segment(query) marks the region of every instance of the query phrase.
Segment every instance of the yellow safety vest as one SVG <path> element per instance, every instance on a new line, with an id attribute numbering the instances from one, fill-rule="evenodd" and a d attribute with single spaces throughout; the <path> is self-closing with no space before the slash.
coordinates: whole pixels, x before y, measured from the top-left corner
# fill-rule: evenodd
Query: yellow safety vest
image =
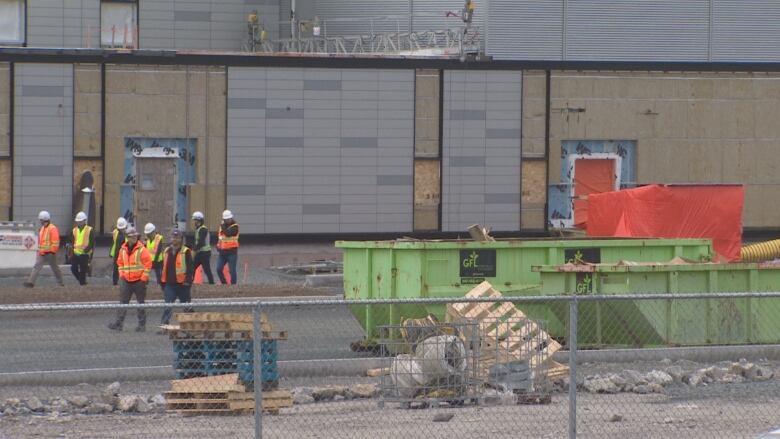
<path id="1" fill-rule="evenodd" d="M 162 234 L 156 234 L 152 240 L 147 240 L 146 246 L 150 253 L 153 262 L 161 262 L 163 259 L 163 252 L 157 253 L 157 249 L 160 247 L 162 239 Z"/>
<path id="2" fill-rule="evenodd" d="M 82 228 L 74 227 L 73 232 L 73 238 L 74 242 L 73 253 L 76 255 L 81 255 L 85 254 L 85 249 L 88 245 L 90 236 L 92 229 L 89 225 L 86 225 Z"/>

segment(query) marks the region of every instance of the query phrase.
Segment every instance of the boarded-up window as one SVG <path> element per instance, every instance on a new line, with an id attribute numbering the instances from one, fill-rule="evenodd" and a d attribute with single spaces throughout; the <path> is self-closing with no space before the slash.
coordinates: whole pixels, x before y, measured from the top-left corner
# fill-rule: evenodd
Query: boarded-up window
<path id="1" fill-rule="evenodd" d="M 24 29 L 25 31 L 25 10 L 23 0 L 0 0 L 0 44 L 23 44 L 25 41 Z"/>

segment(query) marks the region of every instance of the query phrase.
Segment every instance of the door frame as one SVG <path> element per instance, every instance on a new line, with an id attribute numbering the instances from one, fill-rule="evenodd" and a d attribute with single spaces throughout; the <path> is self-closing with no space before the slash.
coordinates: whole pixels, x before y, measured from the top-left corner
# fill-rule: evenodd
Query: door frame
<path id="1" fill-rule="evenodd" d="M 620 190 L 622 162 L 622 157 L 615 153 L 591 153 L 587 154 L 570 154 L 567 158 L 567 166 L 569 178 L 569 200 L 571 212 L 570 218 L 566 219 L 560 219 L 561 224 L 566 228 L 574 228 L 574 211 L 575 189 L 575 163 L 577 160 L 600 159 L 609 159 L 614 160 L 614 174 L 615 178 L 614 183 L 614 190 Z"/>
<path id="2" fill-rule="evenodd" d="M 133 197 L 133 205 L 134 217 L 137 221 L 138 196 L 144 191 L 141 187 L 143 183 L 143 175 L 138 173 L 139 159 L 146 160 L 170 160 L 174 171 L 172 194 L 173 210 L 171 213 L 172 225 L 175 219 L 178 206 L 178 174 L 179 170 L 178 161 L 178 148 L 173 147 L 167 151 L 163 151 L 152 149 L 145 149 L 139 154 L 133 154 L 133 166 L 135 169 L 136 179 Z M 158 230 L 163 231 L 162 225 L 156 224 Z M 136 228 L 140 227 L 140 224 L 135 224 Z"/>

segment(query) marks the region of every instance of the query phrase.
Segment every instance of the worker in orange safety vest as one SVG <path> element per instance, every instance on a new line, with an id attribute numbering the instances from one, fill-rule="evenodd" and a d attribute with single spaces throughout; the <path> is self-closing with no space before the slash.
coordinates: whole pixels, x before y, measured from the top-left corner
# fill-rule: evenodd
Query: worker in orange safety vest
<path id="1" fill-rule="evenodd" d="M 128 226 L 125 233 L 125 242 L 120 249 L 117 259 L 117 264 L 120 280 L 120 304 L 128 304 L 134 294 L 137 301 L 141 305 L 145 302 L 146 288 L 152 266 L 152 258 L 146 246 L 138 240 L 139 235 L 134 227 Z M 119 309 L 117 313 L 116 320 L 108 325 L 109 329 L 117 331 L 122 330 L 127 309 Z M 138 316 L 138 325 L 135 332 L 145 332 L 146 314 L 144 308 L 139 308 L 137 312 Z"/>
<path id="2" fill-rule="evenodd" d="M 180 303 L 187 303 L 191 302 L 191 287 L 194 276 L 194 261 L 192 252 L 187 246 L 183 245 L 183 236 L 180 230 L 174 229 L 171 235 L 171 245 L 166 248 L 163 255 L 162 272 L 162 283 L 164 291 L 164 299 L 166 303 L 173 303 L 178 299 Z M 171 313 L 171 308 L 165 308 L 162 317 L 161 324 L 166 325 L 170 323 Z"/>
<path id="3" fill-rule="evenodd" d="M 38 251 L 35 264 L 29 278 L 24 284 L 24 286 L 32 288 L 45 263 L 50 266 L 56 278 L 57 282 L 60 286 L 64 286 L 63 277 L 60 269 L 57 263 L 57 255 L 60 245 L 60 235 L 57 227 L 51 223 L 51 217 L 48 211 L 41 211 L 38 216 L 41 226 L 39 230 L 38 245 Z"/>
<path id="4" fill-rule="evenodd" d="M 216 270 L 222 284 L 227 284 L 223 271 L 226 264 L 229 264 L 230 284 L 237 284 L 237 275 L 236 271 L 239 243 L 239 226 L 235 221 L 233 214 L 230 210 L 225 210 L 222 215 L 223 220 L 218 233 L 218 243 L 217 241 L 218 256 Z"/>

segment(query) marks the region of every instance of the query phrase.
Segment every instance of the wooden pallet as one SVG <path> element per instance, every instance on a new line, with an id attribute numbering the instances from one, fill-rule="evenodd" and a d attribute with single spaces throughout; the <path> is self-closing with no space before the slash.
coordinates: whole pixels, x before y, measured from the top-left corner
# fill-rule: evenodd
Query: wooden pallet
<path id="1" fill-rule="evenodd" d="M 186 329 L 176 325 L 161 325 L 160 328 L 169 335 L 172 340 L 249 340 L 253 339 L 253 330 L 213 329 Z M 287 331 L 267 331 L 263 330 L 261 338 L 267 340 L 286 340 L 288 335 Z"/>
<path id="2" fill-rule="evenodd" d="M 250 414 L 254 412 L 255 396 L 254 392 L 176 392 L 172 391 L 165 393 L 167 411 L 181 414 L 185 416 L 208 415 L 233 415 Z M 263 392 L 263 412 L 277 415 L 282 408 L 292 407 L 293 403 L 292 394 L 288 389 Z"/>
<path id="3" fill-rule="evenodd" d="M 175 380 L 171 380 L 171 392 L 180 393 L 217 392 L 242 392 L 246 391 L 246 386 L 240 381 L 238 372 L 232 374 L 220 375 L 207 377 L 203 377 Z"/>
<path id="4" fill-rule="evenodd" d="M 192 313 L 176 313 L 174 316 L 178 322 L 236 322 L 253 323 L 253 315 L 250 313 L 228 313 L 206 312 L 194 312 Z M 263 313 L 261 313 L 261 321 L 267 321 L 267 316 Z"/>
<path id="5" fill-rule="evenodd" d="M 528 318 L 510 302 L 471 302 L 449 304 L 447 308 L 447 318 L 451 321 L 477 321 L 480 329 L 480 367 L 484 373 L 494 364 L 507 361 L 528 360 L 531 368 L 537 368 L 549 360 L 553 354 L 562 348 L 560 344 L 555 341 L 534 322 Z M 478 285 L 466 294 L 466 298 L 499 298 L 503 296 L 487 281 Z"/>

